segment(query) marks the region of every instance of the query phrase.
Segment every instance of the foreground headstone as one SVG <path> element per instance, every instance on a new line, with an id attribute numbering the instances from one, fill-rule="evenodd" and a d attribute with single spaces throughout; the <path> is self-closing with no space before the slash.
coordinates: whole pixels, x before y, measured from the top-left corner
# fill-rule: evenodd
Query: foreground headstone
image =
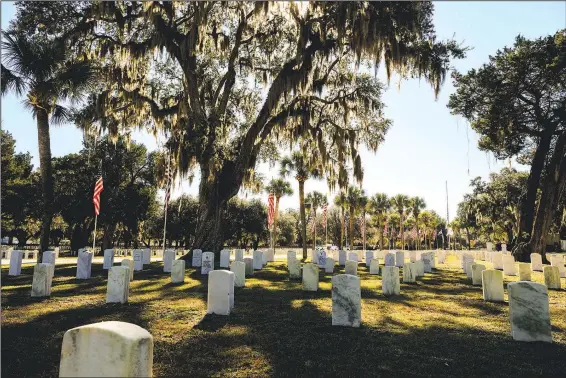
<path id="1" fill-rule="evenodd" d="M 366 251 L 365 256 L 365 261 L 366 267 L 370 267 L 371 263 L 371 261 L 375 258 L 374 255 L 374 251 Z"/>
<path id="2" fill-rule="evenodd" d="M 552 255 L 551 254 L 550 259 L 551 266 L 555 266 L 558 267 L 560 277 L 566 278 L 566 269 L 564 259 L 565 258 L 561 255 Z"/>
<path id="3" fill-rule="evenodd" d="M 379 262 L 378 259 L 373 259 L 370 263 L 370 269 L 369 273 L 373 275 L 378 275 L 380 270 Z"/>
<path id="4" fill-rule="evenodd" d="M 359 327 L 361 322 L 361 294 L 360 279 L 359 277 L 347 274 L 341 274 L 332 277 L 332 325 L 336 326 Z"/>
<path id="5" fill-rule="evenodd" d="M 403 251 L 396 251 L 395 254 L 395 266 L 402 268 L 404 264 L 405 254 L 405 252 Z"/>
<path id="6" fill-rule="evenodd" d="M 249 257 L 245 257 L 244 259 L 245 267 L 245 271 L 246 277 L 249 276 L 253 276 L 254 274 L 253 262 L 253 258 Z"/>
<path id="7" fill-rule="evenodd" d="M 308 263 L 303 265 L 302 286 L 303 291 L 317 291 L 319 282 L 319 267 L 312 263 Z"/>
<path id="8" fill-rule="evenodd" d="M 486 266 L 482 264 L 473 263 L 471 267 L 472 277 L 472 285 L 479 286 L 483 285 L 482 284 L 482 273 L 485 269 L 486 271 Z"/>
<path id="9" fill-rule="evenodd" d="M 130 276 L 129 267 L 125 266 L 114 266 L 109 269 L 108 274 L 108 278 L 106 299 L 106 303 L 124 303 L 128 302 L 129 292 Z"/>
<path id="10" fill-rule="evenodd" d="M 106 249 L 105 251 L 104 249 L 103 269 L 106 270 L 110 269 L 114 264 L 114 259 L 115 253 L 114 249 Z"/>
<path id="11" fill-rule="evenodd" d="M 240 261 L 235 261 L 231 263 L 230 267 L 230 271 L 234 273 L 234 283 L 235 287 L 245 287 L 245 263 Z"/>
<path id="12" fill-rule="evenodd" d="M 77 262 L 76 279 L 87 279 L 91 278 L 92 263 L 93 257 L 93 252 L 83 250 L 78 251 Z"/>
<path id="13" fill-rule="evenodd" d="M 171 272 L 172 268 L 172 263 L 175 259 L 176 258 L 176 254 L 175 250 L 170 249 L 163 251 L 163 271 L 169 273 Z"/>
<path id="14" fill-rule="evenodd" d="M 348 274 L 357 276 L 357 274 L 358 262 L 356 261 L 351 260 L 347 260 L 345 266 L 345 274 Z"/>
<path id="15" fill-rule="evenodd" d="M 519 281 L 531 281 L 531 264 L 527 263 L 518 263 L 519 271 Z"/>
<path id="16" fill-rule="evenodd" d="M 395 295 L 399 295 L 400 293 L 399 267 L 386 266 L 382 268 L 382 290 L 384 295 L 388 296 Z"/>
<path id="17" fill-rule="evenodd" d="M 243 262 L 244 256 L 244 250 L 242 249 L 236 249 L 235 252 L 235 261 L 238 261 Z"/>
<path id="18" fill-rule="evenodd" d="M 53 273 L 54 265 L 45 263 L 35 264 L 33 276 L 31 293 L 31 297 L 47 297 L 51 295 L 51 290 Z"/>
<path id="19" fill-rule="evenodd" d="M 185 272 L 186 264 L 185 260 L 173 260 L 172 262 L 171 275 L 171 282 L 176 284 L 177 283 L 184 283 L 185 277 Z"/>
<path id="20" fill-rule="evenodd" d="M 560 289 L 561 287 L 560 277 L 559 272 L 559 268 L 555 266 L 544 266 L 543 271 L 544 276 L 545 284 L 548 288 L 549 289 Z"/>
<path id="21" fill-rule="evenodd" d="M 214 270 L 214 253 L 212 252 L 204 252 L 202 255 L 202 260 L 201 273 L 202 275 L 206 275 L 210 273 L 210 272 Z"/>
<path id="22" fill-rule="evenodd" d="M 202 265 L 202 255 L 203 253 L 201 249 L 195 249 L 193 250 L 192 261 L 192 267 L 201 267 Z"/>
<path id="23" fill-rule="evenodd" d="M 534 271 L 543 271 L 542 256 L 538 253 L 532 253 L 530 254 L 531 262 L 531 270 Z"/>
<path id="24" fill-rule="evenodd" d="M 389 252 L 385 254 L 384 259 L 384 265 L 390 267 L 394 266 L 395 264 L 395 254 L 390 252 Z"/>
<path id="25" fill-rule="evenodd" d="M 408 262 L 410 263 L 405 263 L 403 269 L 403 282 L 406 283 L 415 283 L 416 281 L 417 276 L 416 272 L 417 268 L 416 263 L 412 263 Z"/>
<path id="26" fill-rule="evenodd" d="M 325 273 L 333 273 L 334 271 L 335 260 L 333 258 L 327 257 L 325 263 L 324 270 L 325 268 Z"/>
<path id="27" fill-rule="evenodd" d="M 92 324 L 70 329 L 64 334 L 62 346 L 59 373 L 59 377 L 151 377 L 153 360 L 153 339 L 150 333 L 144 329 L 134 324 L 116 321 L 109 321 Z"/>
<path id="28" fill-rule="evenodd" d="M 142 271 L 143 269 L 143 250 L 139 249 L 135 249 L 133 252 L 134 270 L 137 271 Z"/>
<path id="29" fill-rule="evenodd" d="M 210 314 L 225 315 L 229 315 L 234 304 L 234 291 L 235 275 L 233 272 L 225 270 L 217 270 L 213 271 L 210 271 L 208 281 L 207 313 Z M 208 252 L 203 253 L 203 263 L 205 262 L 204 257 Z"/>
<path id="30" fill-rule="evenodd" d="M 487 269 L 482 272 L 482 280 L 483 298 L 485 301 L 502 302 L 504 301 L 503 272 L 493 269 Z"/>
<path id="31" fill-rule="evenodd" d="M 21 274 L 21 270 L 23 255 L 23 251 L 19 250 L 12 250 L 10 256 L 9 268 L 9 272 L 8 275 L 11 276 L 18 276 Z"/>
<path id="32" fill-rule="evenodd" d="M 516 276 L 516 272 L 515 261 L 514 257 L 510 255 L 504 255 L 503 257 L 502 255 L 503 265 L 503 269 L 504 275 L 511 276 Z"/>
<path id="33" fill-rule="evenodd" d="M 151 264 L 151 251 L 149 248 L 145 248 L 144 250 L 143 248 L 143 263 L 144 265 L 148 265 Z"/>
<path id="34" fill-rule="evenodd" d="M 302 275 L 301 274 L 301 267 L 300 262 L 298 259 L 294 258 L 290 258 L 288 261 L 289 278 L 292 279 L 301 279 Z"/>
<path id="35" fill-rule="evenodd" d="M 525 281 L 508 283 L 509 305 L 509 311 L 511 326 L 511 331 L 513 339 L 519 341 L 533 342 L 534 341 L 552 342 L 548 292 L 547 287 L 541 284 Z"/>
<path id="36" fill-rule="evenodd" d="M 42 263 L 47 264 L 51 264 L 53 267 L 52 272 L 51 270 L 52 276 L 53 278 L 56 264 L 56 255 L 54 251 L 45 251 L 44 253 L 43 251 L 42 262 Z"/>
<path id="37" fill-rule="evenodd" d="M 133 281 L 134 277 L 134 267 L 135 265 L 133 260 L 129 259 L 122 259 L 121 264 L 121 266 L 124 266 L 129 268 L 130 269 L 129 273 L 129 277 L 130 281 Z"/>
<path id="38" fill-rule="evenodd" d="M 221 250 L 220 253 L 220 262 L 219 266 L 222 268 L 228 268 L 230 265 L 230 251 L 228 250 Z"/>
<path id="39" fill-rule="evenodd" d="M 502 270 L 503 270 L 503 254 L 498 252 L 494 252 L 492 255 L 492 259 L 493 269 Z"/>
<path id="40" fill-rule="evenodd" d="M 338 257 L 339 265 L 344 267 L 347 259 L 347 255 L 346 251 L 340 250 L 338 252 L 339 259 Z"/>
<path id="41" fill-rule="evenodd" d="M 255 250 L 254 252 L 253 250 L 253 267 L 255 270 L 259 270 L 262 269 L 263 265 L 263 252 L 259 250 Z"/>

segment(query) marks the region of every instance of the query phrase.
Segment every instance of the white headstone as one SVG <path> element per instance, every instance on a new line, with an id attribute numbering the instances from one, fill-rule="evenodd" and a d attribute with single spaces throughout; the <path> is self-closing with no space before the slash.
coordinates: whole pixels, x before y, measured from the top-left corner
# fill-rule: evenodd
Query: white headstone
<path id="1" fill-rule="evenodd" d="M 353 260 L 347 260 L 345 266 L 345 274 L 353 275 L 357 276 L 357 274 L 358 262 Z"/>
<path id="2" fill-rule="evenodd" d="M 347 274 L 342 274 L 332 277 L 332 325 L 336 326 L 359 327 L 361 322 L 361 290 L 359 277 Z"/>
<path id="3" fill-rule="evenodd" d="M 195 249 L 193 250 L 192 261 L 192 267 L 201 267 L 202 263 L 202 250 L 200 249 Z"/>
<path id="4" fill-rule="evenodd" d="M 243 262 L 244 256 L 244 250 L 242 249 L 236 249 L 235 252 L 235 261 L 238 261 Z"/>
<path id="5" fill-rule="evenodd" d="M 106 303 L 124 303 L 128 302 L 129 293 L 130 275 L 129 267 L 125 266 L 114 266 L 109 269 L 108 274 L 108 278 L 106 298 Z"/>
<path id="6" fill-rule="evenodd" d="M 172 249 L 168 249 L 163 252 L 163 271 L 168 273 L 171 272 L 172 268 L 172 262 L 175 260 L 176 256 L 176 251 Z"/>
<path id="7" fill-rule="evenodd" d="M 233 261 L 230 266 L 230 271 L 234 272 L 235 278 L 235 279 L 234 283 L 235 287 L 245 287 L 245 263 L 240 261 Z"/>
<path id="8" fill-rule="evenodd" d="M 373 275 L 378 275 L 379 273 L 380 268 L 379 267 L 379 263 L 378 259 L 372 259 L 372 260 L 370 263 L 370 269 L 369 273 Z"/>
<path id="9" fill-rule="evenodd" d="M 473 270 L 472 272 L 473 265 L 477 264 L 473 261 L 466 263 L 465 271 L 467 278 L 472 279 L 473 279 Z"/>
<path id="10" fill-rule="evenodd" d="M 185 270 L 186 264 L 185 260 L 173 260 L 172 262 L 171 275 L 171 282 L 174 283 L 184 283 L 185 275 Z"/>
<path id="11" fill-rule="evenodd" d="M 202 275 L 206 275 L 210 272 L 214 270 L 214 253 L 212 252 L 204 252 L 202 255 L 202 260 L 201 273 Z"/>
<path id="12" fill-rule="evenodd" d="M 300 279 L 301 277 L 301 270 L 300 261 L 295 258 L 292 257 L 288 259 L 288 263 L 289 277 L 291 279 Z"/>
<path id="13" fill-rule="evenodd" d="M 91 278 L 91 272 L 93 256 L 93 252 L 86 251 L 82 250 L 78 252 L 77 260 L 77 264 L 76 279 L 87 279 Z"/>
<path id="14" fill-rule="evenodd" d="M 530 254 L 531 262 L 531 270 L 534 271 L 541 271 L 543 270 L 542 257 L 540 254 L 536 253 L 532 253 Z"/>
<path id="15" fill-rule="evenodd" d="M 509 307 L 509 311 L 511 326 L 511 332 L 514 340 L 531 342 L 534 341 L 552 342 L 548 292 L 547 287 L 541 284 L 527 281 L 508 283 Z"/>
<path id="16" fill-rule="evenodd" d="M 418 260 L 414 263 L 416 267 L 416 273 L 417 277 L 425 276 L 423 275 L 425 274 L 424 261 L 422 260 Z"/>
<path id="17" fill-rule="evenodd" d="M 340 266 L 345 266 L 345 263 L 347 259 L 347 255 L 346 251 L 342 250 L 339 250 L 338 253 L 338 261 Z"/>
<path id="18" fill-rule="evenodd" d="M 403 267 L 404 263 L 405 256 L 405 252 L 403 251 L 396 251 L 395 254 L 395 266 L 401 268 Z"/>
<path id="19" fill-rule="evenodd" d="M 324 268 L 325 269 L 325 273 L 333 273 L 334 271 L 335 260 L 333 258 L 329 257 L 325 259 L 326 260 Z"/>
<path id="20" fill-rule="evenodd" d="M 327 258 L 326 251 L 322 250 L 320 250 L 317 257 L 318 259 L 317 264 L 319 268 L 325 268 Z"/>
<path id="21" fill-rule="evenodd" d="M 488 242 L 486 243 L 487 251 L 492 252 L 494 247 L 493 243 L 492 242 Z"/>
<path id="22" fill-rule="evenodd" d="M 504 275 L 511 276 L 516 276 L 516 272 L 515 261 L 514 257 L 509 255 L 504 255 L 503 257 L 502 255 L 503 265 L 503 269 Z"/>
<path id="23" fill-rule="evenodd" d="M 503 252 L 507 252 L 507 244 L 503 243 L 501 245 L 501 251 Z"/>
<path id="24" fill-rule="evenodd" d="M 268 263 L 269 262 L 273 262 L 274 260 L 274 249 L 270 248 L 267 249 L 262 251 L 263 253 L 262 257 L 264 265 Z"/>
<path id="25" fill-rule="evenodd" d="M 382 268 L 382 290 L 384 295 L 388 296 L 395 295 L 399 295 L 400 293 L 399 267 L 386 266 Z"/>
<path id="26" fill-rule="evenodd" d="M 245 272 L 246 276 L 253 276 L 254 274 L 253 262 L 253 258 L 249 257 L 245 257 L 244 259 L 245 267 Z"/>
<path id="27" fill-rule="evenodd" d="M 287 260 L 288 262 L 291 258 L 296 259 L 296 252 L 291 250 L 287 252 Z"/>
<path id="28" fill-rule="evenodd" d="M 47 297 L 51 295 L 52 279 L 53 275 L 52 271 L 54 268 L 53 264 L 41 263 L 35 265 L 34 270 L 32 285 L 31 293 L 31 297 Z"/>
<path id="29" fill-rule="evenodd" d="M 151 251 L 149 248 L 145 248 L 144 250 L 143 248 L 143 264 L 146 265 L 150 264 L 151 262 Z"/>
<path id="30" fill-rule="evenodd" d="M 319 282 L 319 267 L 312 263 L 308 263 L 303 266 L 302 287 L 304 291 L 317 291 Z"/>
<path id="31" fill-rule="evenodd" d="M 555 266 L 544 266 L 543 271 L 544 276 L 545 284 L 548 288 L 549 289 L 560 289 L 561 287 L 560 277 L 559 272 L 559 268 Z"/>
<path id="32" fill-rule="evenodd" d="M 142 271 L 143 269 L 143 250 L 139 249 L 134 249 L 133 252 L 134 270 L 137 271 Z"/>
<path id="33" fill-rule="evenodd" d="M 424 252 L 422 253 L 421 254 L 421 261 L 423 262 L 424 270 L 425 273 L 429 273 L 432 272 L 433 258 L 434 260 L 432 252 Z"/>
<path id="34" fill-rule="evenodd" d="M 254 270 L 257 270 L 262 269 L 263 265 L 263 255 L 262 251 L 258 250 L 254 250 L 256 251 L 253 251 L 253 266 Z"/>
<path id="35" fill-rule="evenodd" d="M 114 256 L 115 252 L 114 249 L 106 249 L 105 251 L 104 249 L 103 269 L 107 270 L 111 268 L 114 264 Z"/>
<path id="36" fill-rule="evenodd" d="M 388 253 L 386 253 L 384 257 L 384 265 L 390 267 L 395 265 L 395 254 L 390 252 Z"/>
<path id="37" fill-rule="evenodd" d="M 230 251 L 225 249 L 220 251 L 220 265 L 219 263 L 220 268 L 229 268 L 230 264 Z"/>
<path id="38" fill-rule="evenodd" d="M 417 261 L 417 252 L 415 251 L 409 251 L 409 260 L 412 264 L 413 263 Z"/>
<path id="39" fill-rule="evenodd" d="M 116 321 L 107 321 L 69 329 L 64 335 L 62 345 L 59 372 L 59 377 L 151 377 L 153 362 L 153 339 L 150 333 L 144 329 L 134 324 Z"/>
<path id="40" fill-rule="evenodd" d="M 522 263 L 521 261 L 518 265 L 519 277 L 519 281 L 531 281 L 531 264 L 527 263 Z"/>
<path id="41" fill-rule="evenodd" d="M 566 278 L 566 269 L 564 261 L 564 257 L 561 255 L 552 255 L 551 257 L 550 255 L 550 260 L 551 266 L 555 266 L 558 267 L 560 277 Z"/>
<path id="42" fill-rule="evenodd" d="M 503 272 L 493 269 L 487 269 L 482 272 L 482 279 L 483 299 L 486 301 L 500 302 L 504 302 Z"/>
<path id="43" fill-rule="evenodd" d="M 225 270 L 214 270 L 209 273 L 208 283 L 207 314 L 229 315 L 234 305 L 234 291 L 235 275 L 233 272 Z M 208 252 L 203 253 L 203 265 L 205 261 L 205 257 Z"/>
<path id="44" fill-rule="evenodd" d="M 492 255 L 492 259 L 493 269 L 502 270 L 503 270 L 503 254 L 499 252 L 494 252 Z"/>
<path id="45" fill-rule="evenodd" d="M 371 263 L 371 262 L 374 258 L 374 251 L 366 251 L 365 254 L 365 259 L 366 267 L 370 267 Z"/>
<path id="46" fill-rule="evenodd" d="M 12 250 L 10 257 L 9 270 L 8 276 L 19 276 L 21 273 L 22 260 L 23 256 L 23 252 L 20 250 Z"/>
<path id="47" fill-rule="evenodd" d="M 130 281 L 133 281 L 134 277 L 134 269 L 135 265 L 133 260 L 131 259 L 122 259 L 121 264 L 121 266 L 124 266 L 129 268 L 129 277 Z"/>
<path id="48" fill-rule="evenodd" d="M 472 285 L 481 286 L 482 284 L 482 272 L 486 269 L 485 265 L 474 263 L 471 265 L 472 279 Z"/>
<path id="49" fill-rule="evenodd" d="M 53 278 L 56 264 L 56 256 L 54 251 L 44 251 L 43 254 L 42 259 L 42 263 L 46 264 L 50 264 L 53 265 L 53 269 L 51 270 L 52 276 Z"/>
<path id="50" fill-rule="evenodd" d="M 403 269 L 403 282 L 406 283 L 414 283 L 416 282 L 417 274 L 417 269 L 416 262 L 412 263 L 408 262 L 410 263 L 405 263 Z"/>
<path id="51" fill-rule="evenodd" d="M 347 260 L 354 261 L 358 262 L 358 256 L 357 252 L 350 252 L 349 251 Z M 345 265 L 347 263 L 346 261 Z"/>

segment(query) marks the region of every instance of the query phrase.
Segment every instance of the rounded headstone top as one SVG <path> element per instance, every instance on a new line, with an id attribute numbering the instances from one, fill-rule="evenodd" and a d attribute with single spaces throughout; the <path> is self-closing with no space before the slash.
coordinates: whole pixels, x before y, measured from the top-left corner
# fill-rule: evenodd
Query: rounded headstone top
<path id="1" fill-rule="evenodd" d="M 151 334 L 145 329 L 135 324 L 118 321 L 105 321 L 103 322 L 95 323 L 73 328 L 67 331 L 68 333 L 83 332 L 83 331 L 92 332 L 101 331 L 118 335 L 121 337 L 131 339 L 135 339 L 152 338 Z"/>

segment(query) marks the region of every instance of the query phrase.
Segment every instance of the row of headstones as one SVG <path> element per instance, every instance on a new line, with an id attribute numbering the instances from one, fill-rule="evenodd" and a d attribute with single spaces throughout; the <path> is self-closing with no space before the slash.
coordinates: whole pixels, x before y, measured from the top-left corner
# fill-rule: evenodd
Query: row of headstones
<path id="1" fill-rule="evenodd" d="M 2 259 L 8 259 L 11 265 L 13 256 L 17 259 L 36 259 L 39 252 L 38 250 L 15 250 L 11 247 L 3 250 L 2 253 Z M 59 252 L 59 248 L 56 248 L 55 252 L 56 252 L 57 256 Z"/>
<path id="2" fill-rule="evenodd" d="M 430 256 L 437 256 L 440 264 L 444 263 L 446 255 L 444 251 L 390 251 L 365 251 L 365 263 L 367 267 L 371 267 L 371 260 L 383 259 L 385 266 L 395 266 L 401 268 L 403 267 L 408 254 L 409 261 L 413 263 L 421 260 L 430 259 Z M 345 266 L 345 260 L 361 262 L 360 252 L 349 252 L 341 250 L 333 251 L 333 258 L 328 257 L 327 251 L 321 250 L 313 250 L 311 260 L 321 268 L 325 268 L 327 259 L 332 259 L 333 262 L 338 261 L 338 265 Z M 431 261 L 433 269 L 435 266 L 433 261 Z"/>

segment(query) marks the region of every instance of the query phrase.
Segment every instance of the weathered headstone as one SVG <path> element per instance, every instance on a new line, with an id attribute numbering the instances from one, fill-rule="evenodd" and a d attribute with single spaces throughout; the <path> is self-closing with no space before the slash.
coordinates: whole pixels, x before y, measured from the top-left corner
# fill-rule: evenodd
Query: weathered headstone
<path id="1" fill-rule="evenodd" d="M 289 278 L 292 279 L 301 279 L 301 269 L 300 262 L 298 259 L 294 258 L 289 258 L 288 261 Z"/>
<path id="2" fill-rule="evenodd" d="M 485 265 L 481 264 L 473 263 L 471 267 L 472 277 L 472 285 L 481 286 L 482 284 L 482 272 L 486 269 Z"/>
<path id="3" fill-rule="evenodd" d="M 327 257 L 325 263 L 324 270 L 325 268 L 325 273 L 333 273 L 334 271 L 335 260 L 333 258 L 329 257 Z"/>
<path id="4" fill-rule="evenodd" d="M 287 253 L 287 260 L 288 262 L 291 258 L 296 259 L 296 251 L 291 251 L 290 249 Z"/>
<path id="5" fill-rule="evenodd" d="M 23 252 L 20 250 L 12 250 L 11 255 L 10 253 L 9 271 L 8 275 L 11 276 L 19 276 L 21 273 L 21 269 L 23 256 Z"/>
<path id="6" fill-rule="evenodd" d="M 134 270 L 137 271 L 142 271 L 143 269 L 143 250 L 139 249 L 134 249 L 133 252 Z"/>
<path id="7" fill-rule="evenodd" d="M 417 252 L 415 251 L 409 251 L 409 260 L 412 264 L 413 263 L 417 261 Z"/>
<path id="8" fill-rule="evenodd" d="M 531 264 L 527 263 L 523 263 L 519 262 L 521 263 L 518 263 L 519 270 L 518 268 L 519 274 L 519 281 L 531 281 Z"/>
<path id="9" fill-rule="evenodd" d="M 432 264 L 433 256 L 432 252 L 425 252 L 421 253 L 421 259 L 423 263 L 425 273 L 428 273 L 432 272 Z"/>
<path id="10" fill-rule="evenodd" d="M 374 251 L 366 251 L 365 254 L 365 261 L 366 267 L 369 267 L 371 263 L 371 262 L 374 258 Z"/>
<path id="11" fill-rule="evenodd" d="M 347 274 L 342 274 L 332 277 L 332 325 L 336 326 L 359 327 L 361 322 L 361 290 L 359 277 Z"/>
<path id="12" fill-rule="evenodd" d="M 561 255 L 552 255 L 551 254 L 550 259 L 551 266 L 555 266 L 558 267 L 560 277 L 565 278 L 566 278 L 566 269 L 564 261 L 564 257 Z"/>
<path id="13" fill-rule="evenodd" d="M 345 266 L 345 274 L 348 274 L 357 276 L 357 274 L 358 262 L 356 261 L 351 260 L 347 260 Z"/>
<path id="14" fill-rule="evenodd" d="M 532 253 L 530 254 L 531 262 L 531 270 L 534 271 L 542 271 L 543 269 L 542 258 L 541 254 L 537 253 Z"/>
<path id="15" fill-rule="evenodd" d="M 163 252 L 163 271 L 168 273 L 171 272 L 172 268 L 172 263 L 175 259 L 176 258 L 176 254 L 175 250 L 171 249 L 168 249 Z"/>
<path id="16" fill-rule="evenodd" d="M 378 259 L 372 259 L 372 260 L 370 263 L 370 269 L 369 273 L 373 275 L 378 275 L 380 270 L 379 263 Z"/>
<path id="17" fill-rule="evenodd" d="M 212 252 L 204 252 L 202 255 L 202 260 L 201 273 L 202 275 L 206 275 L 210 273 L 210 272 L 214 270 L 214 253 Z"/>
<path id="18" fill-rule="evenodd" d="M 253 276 L 254 274 L 253 262 L 253 258 L 249 257 L 245 257 L 244 259 L 245 267 L 245 273 L 246 277 L 249 276 Z"/>
<path id="19" fill-rule="evenodd" d="M 106 249 L 105 251 L 104 249 L 103 269 L 106 270 L 110 269 L 114 264 L 114 259 L 115 253 L 114 249 Z"/>
<path id="20" fill-rule="evenodd" d="M 386 266 L 382 268 L 382 290 L 384 295 L 388 296 L 395 295 L 399 295 L 400 293 L 399 267 Z"/>
<path id="21" fill-rule="evenodd" d="M 357 252 L 349 252 L 348 255 L 348 260 L 352 261 L 356 261 L 357 263 L 358 259 L 358 255 Z"/>
<path id="22" fill-rule="evenodd" d="M 54 265 L 46 263 L 35 264 L 34 269 L 31 293 L 31 297 L 47 297 L 51 295 L 52 278 L 53 276 L 52 270 L 54 269 Z"/>
<path id="23" fill-rule="evenodd" d="M 129 268 L 130 269 L 129 273 L 129 277 L 130 281 L 133 281 L 134 277 L 134 269 L 135 265 L 133 260 L 131 259 L 122 259 L 121 264 L 121 266 L 125 266 Z"/>
<path id="24" fill-rule="evenodd" d="M 93 252 L 86 251 L 84 250 L 78 251 L 77 262 L 76 279 L 87 279 L 91 278 L 92 263 L 93 257 Z"/>
<path id="25" fill-rule="evenodd" d="M 501 245 L 501 251 L 503 252 L 507 252 L 507 244 L 503 243 Z"/>
<path id="26" fill-rule="evenodd" d="M 500 302 L 504 302 L 503 272 L 493 269 L 487 269 L 482 272 L 482 279 L 483 299 L 486 301 Z"/>
<path id="27" fill-rule="evenodd" d="M 47 264 L 51 264 L 53 267 L 52 271 L 51 269 L 52 276 L 53 278 L 56 264 L 56 256 L 54 251 L 44 251 L 43 254 L 42 259 L 42 263 Z"/>
<path id="28" fill-rule="evenodd" d="M 267 249 L 262 251 L 263 252 L 262 257 L 264 265 L 265 265 L 269 262 L 273 262 L 274 260 L 274 249 L 270 248 Z"/>
<path id="29" fill-rule="evenodd" d="M 185 277 L 185 272 L 186 264 L 185 260 L 173 260 L 172 262 L 171 273 L 171 282 L 174 283 L 184 283 Z"/>
<path id="30" fill-rule="evenodd" d="M 319 282 L 319 267 L 312 263 L 308 263 L 303 265 L 302 286 L 303 291 L 317 291 Z"/>
<path id="31" fill-rule="evenodd" d="M 472 273 L 473 265 L 477 264 L 473 261 L 466 263 L 465 271 L 467 278 L 472 279 L 473 279 L 473 271 Z"/>
<path id="32" fill-rule="evenodd" d="M 548 292 L 547 287 L 541 284 L 527 281 L 508 283 L 509 307 L 509 311 L 511 326 L 511 332 L 514 340 L 531 342 L 535 341 L 552 342 Z"/>
<path id="33" fill-rule="evenodd" d="M 255 270 L 259 270 L 262 269 L 263 265 L 263 255 L 262 251 L 258 250 L 254 250 L 256 251 L 253 251 L 253 267 Z"/>
<path id="34" fill-rule="evenodd" d="M 389 252 L 385 254 L 384 261 L 384 265 L 389 267 L 394 266 L 395 266 L 395 254 L 390 252 Z"/>
<path id="35" fill-rule="evenodd" d="M 151 250 L 148 248 L 146 248 L 142 250 L 143 252 L 143 263 L 144 265 L 148 265 L 151 264 Z"/>
<path id="36" fill-rule="evenodd" d="M 414 263 L 416 267 L 416 273 L 417 277 L 421 277 L 424 276 L 425 272 L 425 269 L 424 262 L 421 258 L 421 260 L 418 260 Z"/>
<path id="37" fill-rule="evenodd" d="M 220 262 L 219 266 L 222 268 L 229 268 L 230 264 L 230 251 L 225 249 L 220 251 Z"/>
<path id="38" fill-rule="evenodd" d="M 560 277 L 559 272 L 559 268 L 555 266 L 544 266 L 543 271 L 544 276 L 545 284 L 548 288 L 549 289 L 560 289 L 561 287 Z"/>
<path id="39" fill-rule="evenodd" d="M 416 282 L 417 274 L 417 269 L 416 262 L 411 263 L 410 261 L 409 263 L 405 263 L 403 269 L 403 282 L 406 283 L 414 283 Z"/>
<path id="40" fill-rule="evenodd" d="M 235 261 L 230 264 L 230 269 L 234 274 L 234 283 L 235 287 L 245 287 L 245 263 L 240 261 Z"/>
<path id="41" fill-rule="evenodd" d="M 225 315 L 229 315 L 234 304 L 234 291 L 235 275 L 233 272 L 225 270 L 217 270 L 213 271 L 210 271 L 208 281 L 207 313 L 210 314 Z M 203 253 L 203 265 L 206 257 L 207 252 Z"/>
<path id="42" fill-rule="evenodd" d="M 494 245 L 493 244 L 492 242 L 488 242 L 486 243 L 487 251 L 492 252 L 493 250 Z"/>
<path id="43" fill-rule="evenodd" d="M 203 253 L 201 249 L 195 249 L 193 250 L 192 261 L 192 267 L 201 267 L 202 265 L 202 255 Z"/>
<path id="44" fill-rule="evenodd" d="M 395 266 L 401 268 L 403 267 L 404 263 L 405 256 L 405 252 L 403 251 L 396 251 L 395 254 Z"/>
<path id="45" fill-rule="evenodd" d="M 503 269 L 504 275 L 511 276 L 516 276 L 516 272 L 515 261 L 514 257 L 510 255 L 504 255 L 503 257 L 502 255 L 503 265 Z"/>
<path id="46" fill-rule="evenodd" d="M 129 267 L 125 266 L 114 266 L 109 269 L 108 274 L 108 278 L 106 298 L 106 303 L 124 303 L 128 302 L 129 293 L 130 275 Z"/>
<path id="47" fill-rule="evenodd" d="M 238 261 L 243 262 L 244 256 L 244 250 L 242 249 L 236 249 L 235 252 L 235 261 Z"/>
<path id="48" fill-rule="evenodd" d="M 445 262 L 446 256 L 446 252 L 444 251 L 437 251 L 437 259 L 439 264 L 444 264 Z"/>
<path id="49" fill-rule="evenodd" d="M 493 269 L 502 270 L 503 270 L 503 254 L 498 252 L 494 252 L 492 255 L 492 259 Z"/>
<path id="50" fill-rule="evenodd" d="M 317 264 L 319 268 L 325 268 L 327 258 L 326 251 L 322 250 L 320 250 L 317 257 L 318 259 Z"/>
<path id="51" fill-rule="evenodd" d="M 153 360 L 153 339 L 150 333 L 144 329 L 134 324 L 116 321 L 110 321 L 86 325 L 68 330 L 63 338 L 59 371 L 59 377 L 151 377 Z"/>
<path id="52" fill-rule="evenodd" d="M 339 250 L 338 253 L 338 257 L 339 255 L 338 261 L 340 266 L 345 266 L 346 261 L 347 259 L 347 255 L 346 251 L 342 250 Z"/>

